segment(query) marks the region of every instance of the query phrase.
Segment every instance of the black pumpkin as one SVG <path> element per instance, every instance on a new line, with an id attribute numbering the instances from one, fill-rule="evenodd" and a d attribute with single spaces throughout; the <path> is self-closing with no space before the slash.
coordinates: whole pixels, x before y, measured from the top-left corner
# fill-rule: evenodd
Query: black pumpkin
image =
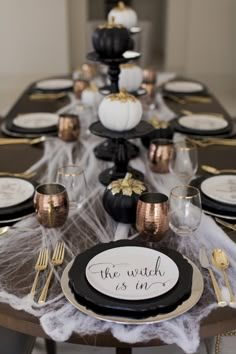
<path id="1" fill-rule="evenodd" d="M 103 206 L 106 211 L 114 220 L 118 222 L 130 224 L 134 224 L 136 220 L 136 212 L 137 204 L 139 197 L 142 193 L 147 191 L 147 187 L 141 181 L 133 179 L 131 174 L 127 173 L 124 179 L 120 179 L 112 182 L 105 190 L 103 196 Z"/>
<path id="2" fill-rule="evenodd" d="M 128 29 L 122 26 L 123 25 L 118 25 L 114 23 L 109 23 L 105 25 L 98 26 L 93 33 L 92 38 L 93 45 L 95 50 L 101 58 L 120 58 L 124 52 L 130 48 L 130 35 Z"/>

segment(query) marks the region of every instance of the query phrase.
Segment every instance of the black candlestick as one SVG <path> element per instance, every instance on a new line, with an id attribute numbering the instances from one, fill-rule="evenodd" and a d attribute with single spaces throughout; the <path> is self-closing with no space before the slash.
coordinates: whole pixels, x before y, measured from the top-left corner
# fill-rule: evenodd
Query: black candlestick
<path id="1" fill-rule="evenodd" d="M 109 79 L 111 83 L 108 90 L 107 94 L 112 93 L 119 93 L 119 84 L 120 64 L 126 63 L 133 59 L 137 59 L 140 57 L 140 53 L 130 51 L 131 55 L 129 58 L 122 57 L 118 58 L 108 59 L 110 58 L 101 58 L 96 52 L 92 52 L 88 53 L 87 58 L 89 60 L 97 62 L 101 62 L 109 67 L 108 72 Z M 117 154 L 117 149 L 116 151 L 117 145 L 113 139 L 109 139 L 102 143 L 97 146 L 94 150 L 95 156 L 100 159 L 107 161 L 112 161 L 114 156 Z M 128 157 L 129 159 L 137 157 L 139 153 L 139 148 L 135 145 L 129 142 L 128 141 L 126 145 Z"/>
<path id="2" fill-rule="evenodd" d="M 148 134 L 153 131 L 153 127 L 149 123 L 142 121 L 134 128 L 132 130 L 119 132 L 120 131 L 113 131 L 106 128 L 99 121 L 92 124 L 89 129 L 93 134 L 98 136 L 112 139 L 116 146 L 116 153 L 113 158 L 114 166 L 103 171 L 99 176 L 99 180 L 103 185 L 107 185 L 113 181 L 120 178 L 124 178 L 127 172 L 131 172 L 135 179 L 143 179 L 143 174 L 139 171 L 132 168 L 128 165 L 130 159 L 128 153 L 127 144 L 127 140 L 142 137 Z"/>

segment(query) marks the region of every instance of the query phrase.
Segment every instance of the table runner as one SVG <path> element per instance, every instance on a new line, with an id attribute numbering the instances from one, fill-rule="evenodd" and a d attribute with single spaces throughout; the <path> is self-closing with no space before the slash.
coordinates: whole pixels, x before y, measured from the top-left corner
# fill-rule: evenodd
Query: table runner
<path id="1" fill-rule="evenodd" d="M 64 297 L 59 285 L 62 269 L 55 269 L 55 278 L 50 289 L 48 300 L 44 306 L 39 305 L 28 295 L 35 274 L 34 267 L 39 249 L 43 246 L 48 246 L 51 252 L 58 239 L 64 239 L 66 246 L 66 253 L 64 266 L 79 253 L 99 242 L 103 242 L 137 236 L 136 230 L 132 226 L 115 223 L 105 212 L 102 205 L 102 195 L 105 187 L 98 183 L 98 174 L 113 163 L 102 162 L 94 157 L 93 148 L 103 140 L 91 135 L 87 129 L 89 124 L 96 119 L 94 111 L 89 109 L 81 110 L 81 105 L 70 107 L 73 112 L 80 111 L 80 118 L 82 122 L 82 133 L 78 143 L 66 143 L 56 138 L 47 138 L 42 159 L 32 166 L 31 170 L 38 172 L 37 179 L 41 182 L 50 182 L 56 180 L 56 170 L 62 165 L 70 163 L 78 163 L 84 166 L 87 181 L 89 186 L 86 200 L 78 213 L 72 213 L 66 223 L 60 230 L 46 229 L 39 225 L 34 216 L 30 217 L 16 224 L 17 227 L 22 228 L 20 232 L 13 229 L 0 239 L 0 301 L 8 304 L 17 309 L 22 309 L 40 318 L 40 322 L 45 332 L 53 339 L 57 341 L 64 341 L 68 340 L 73 331 L 82 335 L 96 334 L 110 331 L 117 339 L 128 343 L 145 342 L 154 338 L 158 338 L 168 344 L 174 343 L 181 347 L 186 353 L 195 353 L 199 344 L 199 329 L 201 319 L 207 316 L 217 306 L 208 274 L 203 270 L 205 287 L 203 295 L 198 304 L 185 314 L 173 319 L 158 324 L 138 325 L 122 325 L 98 320 L 83 314 L 72 306 Z M 198 255 L 201 246 L 206 246 L 209 256 L 213 248 L 224 248 L 230 257 L 231 265 L 228 274 L 234 291 L 236 291 L 235 279 L 236 267 L 236 261 L 234 257 L 236 246 L 210 216 L 203 215 L 200 227 L 193 236 L 185 238 L 179 237 L 170 232 L 159 244 L 176 249 L 191 259 L 199 268 Z M 169 195 L 170 189 L 178 183 L 170 174 L 161 175 L 152 173 L 148 167 L 145 148 L 141 146 L 139 140 L 134 142 L 139 145 L 141 153 L 139 157 L 130 161 L 131 165 L 145 173 L 146 181 L 157 191 Z M 174 115 L 165 104 L 159 93 L 156 98 L 159 107 L 156 112 L 161 119 L 170 120 Z M 222 273 L 213 269 L 227 298 L 229 297 L 224 285 Z M 48 272 L 44 272 L 40 276 L 39 289 L 43 285 Z M 32 228 L 32 232 L 23 231 L 23 227 Z M 175 135 L 175 139 L 182 139 L 181 135 Z M 28 275 L 22 280 L 22 274 Z M 163 74 L 161 79 L 167 79 Z"/>

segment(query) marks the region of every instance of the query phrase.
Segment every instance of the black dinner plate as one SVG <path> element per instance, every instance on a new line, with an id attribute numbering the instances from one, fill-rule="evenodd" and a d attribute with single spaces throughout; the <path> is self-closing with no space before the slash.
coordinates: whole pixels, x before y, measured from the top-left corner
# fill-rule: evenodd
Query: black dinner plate
<path id="1" fill-rule="evenodd" d="M 77 301 L 83 305 L 97 313 L 105 315 L 107 314 L 135 318 L 145 318 L 149 316 L 172 311 L 191 295 L 192 279 L 193 268 L 182 255 L 176 251 L 168 249 L 157 249 L 171 258 L 176 264 L 179 270 L 179 278 L 177 283 L 173 288 L 163 295 L 149 299 L 133 301 L 118 299 L 105 295 L 94 289 L 88 282 L 85 274 L 86 266 L 93 257 L 99 253 L 112 248 L 119 247 L 132 246 L 154 248 L 152 243 L 132 241 L 130 240 L 122 240 L 114 242 L 99 244 L 89 249 L 76 257 L 69 272 L 69 285 Z"/>
<path id="2" fill-rule="evenodd" d="M 4 207 L 0 208 L 0 222 L 4 222 L 6 220 L 17 219 L 34 212 L 34 206 L 33 202 L 34 192 L 28 199 L 18 204 L 11 206 L 3 208 Z M 37 183 L 33 181 L 29 181 L 29 180 L 23 178 L 19 178 L 19 179 L 24 180 L 32 184 L 34 188 L 36 187 Z M 11 178 L 11 177 L 7 176 L 1 176 L 0 178 L 5 178 L 3 177 Z M 19 177 L 14 177 L 15 180 Z"/>
<path id="3" fill-rule="evenodd" d="M 201 130 L 188 128 L 181 125 L 180 125 L 178 121 L 183 115 L 181 115 L 171 120 L 171 124 L 174 130 L 185 134 L 196 136 L 214 136 L 229 135 L 233 132 L 234 128 L 234 124 L 232 120 L 233 119 L 227 118 L 229 117 L 223 118 L 227 121 L 228 125 L 225 127 L 221 129 L 213 130 Z"/>
<path id="4" fill-rule="evenodd" d="M 234 205 L 230 205 L 222 202 L 216 201 L 215 200 L 210 198 L 204 194 L 201 190 L 201 183 L 206 179 L 210 177 L 208 176 L 201 176 L 191 181 L 191 185 L 199 189 L 201 195 L 201 199 L 203 210 L 210 212 L 210 213 L 222 215 L 222 217 L 235 217 L 236 219 L 236 206 Z"/>
<path id="5" fill-rule="evenodd" d="M 176 91 L 168 89 L 165 88 L 165 85 L 163 85 L 162 89 L 162 93 L 164 97 L 168 98 L 168 96 L 169 96 L 171 100 L 171 95 L 173 96 L 177 96 L 181 98 L 183 96 L 196 96 L 209 97 L 209 93 L 207 87 L 203 84 L 200 82 L 193 80 L 181 79 L 176 78 L 168 82 L 187 82 L 194 83 L 198 84 L 202 86 L 202 90 L 198 90 L 189 92 Z"/>

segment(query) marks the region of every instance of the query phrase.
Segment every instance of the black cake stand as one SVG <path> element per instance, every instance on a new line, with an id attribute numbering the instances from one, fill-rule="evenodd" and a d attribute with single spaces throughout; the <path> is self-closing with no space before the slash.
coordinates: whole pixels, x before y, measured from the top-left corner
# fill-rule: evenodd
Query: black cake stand
<path id="1" fill-rule="evenodd" d="M 140 138 L 148 134 L 153 131 L 153 127 L 149 123 L 142 121 L 134 128 L 132 130 L 119 132 L 110 130 L 104 127 L 100 121 L 97 121 L 90 126 L 90 130 L 92 134 L 102 137 L 112 139 L 115 144 L 116 153 L 113 157 L 114 166 L 103 171 L 99 176 L 99 180 L 102 184 L 106 186 L 112 182 L 112 181 L 120 178 L 124 178 L 127 172 L 132 173 L 133 178 L 143 180 L 143 174 L 139 171 L 132 168 L 128 166 L 130 158 L 127 151 L 127 140 L 129 139 Z"/>
<path id="2" fill-rule="evenodd" d="M 108 66 L 109 67 L 108 72 L 108 76 L 111 84 L 108 89 L 109 91 L 105 94 L 114 93 L 119 93 L 119 87 L 118 82 L 119 84 L 120 65 L 128 62 L 139 58 L 141 54 L 139 53 L 130 51 L 131 54 L 129 58 L 122 57 L 118 58 L 103 58 L 99 56 L 96 52 L 91 52 L 87 54 L 87 59 L 91 61 L 99 62 Z M 117 154 L 117 142 L 112 138 L 102 143 L 95 147 L 94 151 L 96 158 L 107 161 L 113 161 L 113 156 Z M 126 142 L 126 147 L 129 160 L 130 159 L 137 157 L 139 153 L 139 148 L 135 145 L 129 142 Z"/>

